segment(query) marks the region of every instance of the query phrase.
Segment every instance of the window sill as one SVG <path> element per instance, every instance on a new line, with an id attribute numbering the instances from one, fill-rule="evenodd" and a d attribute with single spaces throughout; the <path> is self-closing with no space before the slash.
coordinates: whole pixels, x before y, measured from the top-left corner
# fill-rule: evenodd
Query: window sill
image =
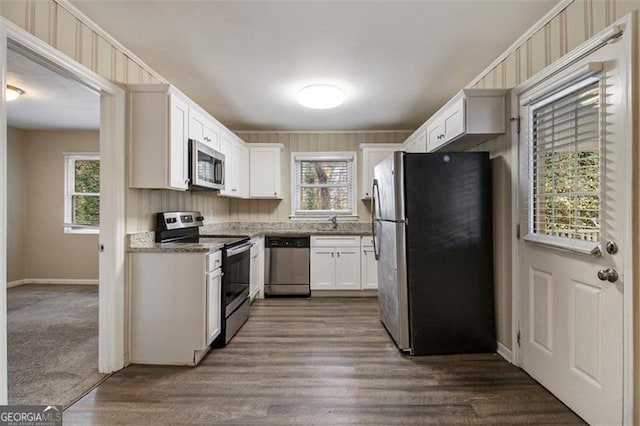
<path id="1" fill-rule="evenodd" d="M 99 229 L 87 228 L 74 228 L 64 227 L 64 233 L 67 234 L 92 234 L 97 235 L 100 233 Z"/>
<path id="2" fill-rule="evenodd" d="M 332 215 L 290 215 L 289 219 L 293 221 L 298 221 L 321 222 L 328 221 Z M 337 222 L 351 222 L 359 220 L 359 216 L 355 215 L 336 215 Z"/>
<path id="3" fill-rule="evenodd" d="M 602 255 L 599 242 L 575 240 L 545 235 L 541 235 L 530 233 L 523 237 L 523 240 L 532 243 L 560 250 L 597 257 Z"/>

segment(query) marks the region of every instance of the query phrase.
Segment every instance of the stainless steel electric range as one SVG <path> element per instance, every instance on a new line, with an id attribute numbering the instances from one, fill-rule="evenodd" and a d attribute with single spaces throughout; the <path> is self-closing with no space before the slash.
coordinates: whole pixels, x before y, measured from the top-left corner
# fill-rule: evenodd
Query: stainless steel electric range
<path id="1" fill-rule="evenodd" d="M 200 235 L 200 229 L 204 220 L 200 212 L 195 211 L 187 212 L 172 211 L 156 213 L 156 243 L 194 243 L 211 242 L 224 244 L 222 251 L 222 286 L 221 333 L 211 346 L 218 347 L 224 346 L 228 343 L 249 317 L 250 307 L 249 293 L 250 289 L 250 253 L 251 245 L 249 237 L 245 235 Z"/>

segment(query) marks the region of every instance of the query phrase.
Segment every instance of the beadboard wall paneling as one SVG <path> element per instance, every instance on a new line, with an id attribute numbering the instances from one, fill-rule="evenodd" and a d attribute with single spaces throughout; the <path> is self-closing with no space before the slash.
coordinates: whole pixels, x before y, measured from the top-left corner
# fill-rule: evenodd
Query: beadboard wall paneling
<path id="1" fill-rule="evenodd" d="M 244 200 L 230 199 L 229 204 L 229 220 L 234 221 L 246 222 L 269 221 L 288 221 L 291 213 L 290 180 L 290 160 L 292 152 L 352 151 L 358 152 L 358 166 L 357 175 L 359 180 L 360 173 L 361 157 L 358 146 L 363 143 L 401 143 L 412 133 L 408 131 L 390 132 L 328 132 L 324 133 L 310 132 L 293 133 L 289 132 L 247 132 L 237 131 L 238 136 L 249 143 L 282 143 L 285 147 L 284 160 L 282 165 L 283 187 L 283 200 Z M 370 217 L 370 203 L 358 200 L 358 212 L 360 221 L 368 221 Z"/>
<path id="2" fill-rule="evenodd" d="M 550 65 L 597 33 L 629 13 L 634 12 L 638 16 L 640 0 L 575 0 L 533 35 L 510 49 L 504 59 L 476 77 L 469 86 L 480 88 L 511 88 L 515 87 L 546 67 Z M 475 148 L 479 150 L 485 150 L 491 152 L 494 182 L 494 222 L 496 262 L 495 266 L 496 282 L 496 312 L 498 339 L 502 344 L 511 349 L 511 319 L 512 315 L 511 292 L 511 262 L 507 259 L 511 252 L 511 235 L 512 231 L 510 198 L 511 188 L 511 152 L 509 141 L 502 136 Z M 640 370 L 640 296 L 636 296 L 634 317 L 635 335 L 635 367 Z M 635 394 L 634 424 L 640 424 L 640 380 L 636 379 L 634 384 Z M 638 88 L 636 88 L 634 108 L 636 112 L 633 127 L 636 138 L 640 131 L 640 119 L 636 111 L 640 110 Z M 638 82 L 640 78 L 637 73 L 640 68 L 640 43 L 636 43 L 636 73 L 634 81 Z M 636 164 L 640 164 L 640 151 L 636 150 Z M 636 175 L 634 184 L 636 188 L 640 185 L 640 178 Z M 635 261 L 634 270 L 640 269 L 640 262 Z M 496 78 L 495 74 L 501 72 L 504 78 Z M 636 234 L 635 248 L 640 245 Z M 640 40 L 640 34 L 636 34 L 636 40 Z M 636 225 L 639 215 L 636 209 Z"/>
<path id="3" fill-rule="evenodd" d="M 47 0 L 0 1 L 0 15 L 6 18 L 83 65 L 113 82 L 129 84 L 140 83 L 157 83 L 166 82 L 155 71 L 113 42 L 97 26 L 92 26 L 63 1 Z M 128 233 L 155 229 L 154 213 L 161 210 L 190 209 L 201 210 L 209 222 L 220 222 L 228 220 L 228 200 L 217 196 L 170 191 L 161 191 L 128 189 L 126 197 L 126 229 Z"/>

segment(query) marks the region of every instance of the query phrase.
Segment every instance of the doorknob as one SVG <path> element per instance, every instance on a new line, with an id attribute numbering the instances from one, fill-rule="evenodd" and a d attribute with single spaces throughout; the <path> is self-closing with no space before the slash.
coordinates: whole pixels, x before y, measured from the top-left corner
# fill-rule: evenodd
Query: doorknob
<path id="1" fill-rule="evenodd" d="M 613 241 L 608 241 L 606 244 L 606 249 L 607 253 L 611 254 L 615 254 L 617 253 L 619 249 L 617 243 Z"/>
<path id="2" fill-rule="evenodd" d="M 608 281 L 612 283 L 614 283 L 619 280 L 619 275 L 616 270 L 612 268 L 607 268 L 609 269 L 605 269 L 598 271 L 598 278 L 603 281 Z"/>

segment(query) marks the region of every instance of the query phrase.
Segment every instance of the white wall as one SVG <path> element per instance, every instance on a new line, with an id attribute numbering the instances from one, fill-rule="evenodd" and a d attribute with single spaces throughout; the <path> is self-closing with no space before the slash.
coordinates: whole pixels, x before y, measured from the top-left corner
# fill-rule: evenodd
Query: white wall
<path id="1" fill-rule="evenodd" d="M 24 214 L 27 210 L 27 189 L 26 178 L 27 174 L 25 169 L 26 155 L 25 135 L 23 131 L 13 128 L 7 128 L 7 203 L 8 207 L 7 218 L 7 281 L 11 282 L 25 278 L 25 263 L 26 246 L 24 238 L 26 221 Z"/>

